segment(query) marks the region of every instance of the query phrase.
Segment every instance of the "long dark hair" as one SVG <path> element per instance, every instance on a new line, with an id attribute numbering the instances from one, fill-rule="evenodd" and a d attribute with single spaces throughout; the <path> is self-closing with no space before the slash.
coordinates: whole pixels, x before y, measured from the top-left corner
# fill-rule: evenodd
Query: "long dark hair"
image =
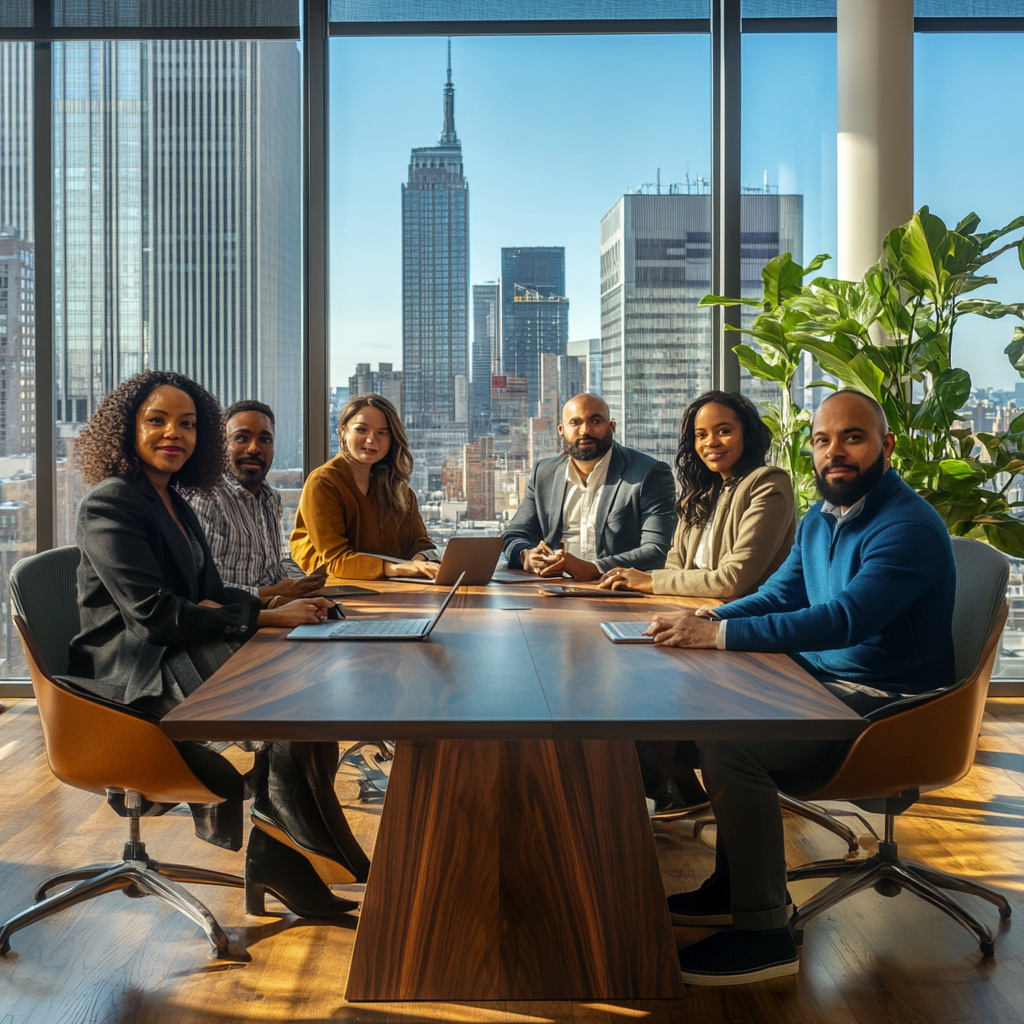
<path id="1" fill-rule="evenodd" d="M 761 418 L 755 405 L 742 394 L 709 390 L 690 403 L 684 413 L 675 463 L 677 476 L 681 489 L 676 511 L 688 526 L 705 524 L 711 516 L 723 485 L 722 476 L 708 468 L 698 454 L 695 443 L 695 417 L 705 404 L 716 403 L 731 409 L 737 416 L 742 426 L 743 452 L 734 469 L 734 476 L 738 478 L 765 464 L 772 441 L 771 431 Z"/>
<path id="2" fill-rule="evenodd" d="M 346 461 L 351 459 L 345 441 L 345 429 L 350 420 L 363 409 L 369 407 L 377 409 L 384 415 L 390 431 L 391 441 L 387 454 L 371 467 L 371 481 L 381 518 L 385 520 L 401 520 L 409 509 L 411 491 L 408 485 L 413 470 L 413 461 L 403 423 L 396 407 L 380 394 L 368 393 L 352 398 L 340 413 L 338 425 L 339 453 Z"/>
<path id="3" fill-rule="evenodd" d="M 143 474 L 142 463 L 136 451 L 136 414 L 145 399 L 157 386 L 168 385 L 183 391 L 193 400 L 196 408 L 196 446 L 191 456 L 169 482 L 185 493 L 210 493 L 220 484 L 226 465 L 221 409 L 216 399 L 197 382 L 179 373 L 159 370 L 148 370 L 130 377 L 103 398 L 75 445 L 75 461 L 87 486 L 91 486 L 108 477 L 137 477 Z"/>

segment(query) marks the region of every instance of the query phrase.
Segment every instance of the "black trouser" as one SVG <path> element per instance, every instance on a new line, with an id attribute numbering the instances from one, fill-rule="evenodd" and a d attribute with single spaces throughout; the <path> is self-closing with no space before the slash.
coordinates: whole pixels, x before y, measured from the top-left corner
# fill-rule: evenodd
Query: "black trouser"
<path id="1" fill-rule="evenodd" d="M 786 905 L 786 868 L 782 816 L 779 803 L 777 777 L 811 773 L 842 751 L 846 744 L 833 741 L 788 742 L 784 741 L 701 741 L 695 744 L 700 754 L 704 781 L 717 822 L 718 864 L 727 860 L 734 928 L 760 930 L 785 927 L 790 912 Z M 844 681 L 818 677 L 822 684 L 861 715 L 901 698 L 905 694 Z M 803 659 L 795 658 L 805 669 L 813 670 Z"/>

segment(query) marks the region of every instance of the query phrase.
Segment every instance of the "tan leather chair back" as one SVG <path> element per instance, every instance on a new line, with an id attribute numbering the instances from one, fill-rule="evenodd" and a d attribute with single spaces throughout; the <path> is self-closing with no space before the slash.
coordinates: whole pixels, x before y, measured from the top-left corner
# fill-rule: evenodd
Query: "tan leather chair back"
<path id="1" fill-rule="evenodd" d="M 204 786 L 189 769 L 172 743 L 154 723 L 79 695 L 55 682 L 44 670 L 26 623 L 17 614 L 14 619 L 21 637 L 39 710 L 49 765 L 55 776 L 70 786 L 104 795 L 107 789 L 138 791 L 149 801 L 171 803 L 219 803 L 223 800 Z"/>
<path id="2" fill-rule="evenodd" d="M 997 616 L 976 668 L 965 684 L 937 698 L 871 724 L 854 742 L 841 765 L 829 781 L 813 793 L 800 795 L 806 799 L 868 799 L 894 797 L 909 789 L 929 790 L 951 785 L 965 776 L 973 764 L 991 673 L 1008 611 L 1005 602 Z"/>

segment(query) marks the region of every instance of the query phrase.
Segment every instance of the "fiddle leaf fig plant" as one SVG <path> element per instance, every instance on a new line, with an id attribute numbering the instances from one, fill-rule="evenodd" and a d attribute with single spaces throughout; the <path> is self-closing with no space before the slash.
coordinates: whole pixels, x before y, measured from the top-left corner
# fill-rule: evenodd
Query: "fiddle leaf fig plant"
<path id="1" fill-rule="evenodd" d="M 1024 303 L 973 297 L 975 290 L 998 283 L 985 269 L 997 256 L 1014 249 L 1024 268 L 1024 237 L 1001 241 L 1024 227 L 1024 215 L 997 230 L 979 232 L 980 218 L 972 212 L 952 229 L 923 206 L 909 222 L 894 229 L 884 239 L 880 259 L 856 282 L 819 277 L 804 285 L 803 279 L 829 257 L 819 256 L 803 269 L 786 253 L 765 265 L 763 300 L 741 300 L 761 309 L 749 328 L 738 328 L 758 343 L 733 347 L 742 365 L 757 377 L 780 384 L 781 402 L 768 408 L 766 418 L 775 434 L 777 462 L 790 472 L 802 512 L 815 498 L 807 438 L 810 418 L 793 394 L 792 382 L 805 352 L 841 386 L 861 390 L 878 399 L 897 438 L 894 462 L 902 476 L 940 512 L 952 534 L 983 539 L 1009 554 L 1024 558 L 1024 502 L 1013 501 L 1014 482 L 1024 471 L 1024 414 L 999 433 L 973 432 L 960 424 L 959 415 L 973 390 L 969 373 L 952 362 L 957 325 L 964 316 L 978 315 L 995 320 L 1011 317 L 1024 320 Z M 1005 351 L 1013 368 L 1024 378 L 1024 327 L 1017 326 Z M 706 295 L 702 305 L 734 303 L 738 300 Z M 809 386 L 836 387 L 832 382 L 818 381 Z"/>

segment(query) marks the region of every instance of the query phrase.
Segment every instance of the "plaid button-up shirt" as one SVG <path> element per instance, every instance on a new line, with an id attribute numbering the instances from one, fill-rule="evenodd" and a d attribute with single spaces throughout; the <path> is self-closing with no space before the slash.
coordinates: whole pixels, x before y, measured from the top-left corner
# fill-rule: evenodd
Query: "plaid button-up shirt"
<path id="1" fill-rule="evenodd" d="M 283 510 L 280 494 L 266 482 L 262 484 L 258 495 L 254 495 L 228 474 L 212 498 L 192 497 L 190 501 L 207 536 L 215 563 L 225 585 L 239 588 L 255 594 L 259 588 L 273 585 L 283 578 L 301 578 L 304 574 L 290 556 L 284 554 L 281 529 Z"/>

